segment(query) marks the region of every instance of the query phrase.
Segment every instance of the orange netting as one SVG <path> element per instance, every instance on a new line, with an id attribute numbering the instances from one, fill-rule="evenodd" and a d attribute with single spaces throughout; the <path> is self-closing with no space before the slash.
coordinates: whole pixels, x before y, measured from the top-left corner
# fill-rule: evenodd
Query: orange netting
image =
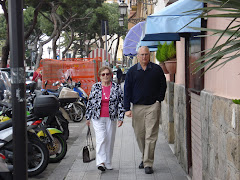
<path id="1" fill-rule="evenodd" d="M 102 60 L 100 56 L 96 58 L 65 58 L 64 60 L 46 59 L 42 59 L 40 62 L 40 66 L 42 69 L 42 85 L 44 88 L 45 81 L 48 81 L 47 89 L 55 89 L 58 87 L 52 86 L 52 82 L 53 83 L 57 81 L 60 81 L 59 72 L 68 73 L 70 72 L 71 77 L 74 83 L 75 82 L 81 81 L 81 86 L 88 95 L 90 93 L 92 85 L 98 81 L 98 76 L 97 74 L 99 69 L 101 65 Z"/>

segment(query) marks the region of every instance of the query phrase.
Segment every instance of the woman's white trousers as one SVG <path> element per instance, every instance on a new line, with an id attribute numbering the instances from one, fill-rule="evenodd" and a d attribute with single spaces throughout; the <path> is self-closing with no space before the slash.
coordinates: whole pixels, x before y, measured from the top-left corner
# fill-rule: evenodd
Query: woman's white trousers
<path id="1" fill-rule="evenodd" d="M 112 160 L 113 150 L 115 138 L 116 131 L 116 127 L 117 121 L 111 121 L 109 117 L 100 117 L 100 119 L 98 120 L 92 120 L 93 123 L 93 127 L 95 131 L 96 141 L 96 164 L 97 166 L 103 163 L 107 166 L 111 166 Z"/>

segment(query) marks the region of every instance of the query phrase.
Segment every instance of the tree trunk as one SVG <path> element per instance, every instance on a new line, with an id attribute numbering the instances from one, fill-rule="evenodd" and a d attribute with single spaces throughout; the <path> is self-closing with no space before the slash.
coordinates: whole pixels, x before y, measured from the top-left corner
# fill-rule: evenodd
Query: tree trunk
<path id="1" fill-rule="evenodd" d="M 59 40 L 59 35 L 57 35 L 60 33 L 57 33 L 57 34 L 52 40 L 52 45 L 53 59 L 57 59 L 57 45 L 56 45 L 58 38 Z M 58 54 L 59 56 L 60 59 L 60 54 Z M 59 45 L 60 47 L 60 42 Z"/>
<path id="2" fill-rule="evenodd" d="M 76 57 L 77 52 L 80 47 L 80 45 L 76 43 L 74 44 L 73 57 L 73 58 L 77 58 Z"/>
<path id="3" fill-rule="evenodd" d="M 39 53 L 36 60 L 36 68 L 38 68 L 40 63 L 40 61 L 42 57 L 43 49 L 43 45 L 51 41 L 51 39 L 53 39 L 57 34 L 57 20 L 55 15 L 56 13 L 57 7 L 55 7 L 53 3 L 50 3 L 50 4 L 52 7 L 51 15 L 54 26 L 54 29 L 51 35 L 46 41 L 40 42 L 39 49 Z"/>
<path id="4" fill-rule="evenodd" d="M 9 39 L 6 39 L 5 45 L 2 47 L 2 62 L 1 66 L 2 68 L 6 68 L 7 66 L 7 62 L 9 55 L 9 49 L 10 51 L 9 46 Z"/>
<path id="5" fill-rule="evenodd" d="M 2 63 L 1 67 L 5 68 L 6 66 L 7 68 L 7 62 L 9 55 L 10 48 L 9 44 L 10 46 L 9 42 L 10 44 L 9 39 L 9 26 L 8 15 L 8 11 L 6 7 L 6 0 L 2 0 L 0 4 L 1 4 L 3 12 L 4 12 L 4 18 L 5 16 L 7 30 L 6 35 L 6 39 L 5 44 L 2 48 Z"/>
<path id="6" fill-rule="evenodd" d="M 118 35 L 117 39 L 116 50 L 115 48 L 114 59 L 114 64 L 112 65 L 116 66 L 117 59 L 117 55 L 119 44 L 120 36 L 121 35 L 117 34 Z"/>
<path id="7" fill-rule="evenodd" d="M 39 12 L 42 6 L 43 2 L 39 2 L 39 3 L 35 9 L 34 12 L 34 16 L 32 21 L 32 25 L 30 27 L 27 32 L 25 32 L 24 36 L 25 42 L 27 40 L 32 33 L 37 23 L 37 20 Z"/>
<path id="8" fill-rule="evenodd" d="M 63 52 L 62 53 L 62 58 L 65 58 L 65 55 L 68 50 L 72 44 L 73 42 L 74 35 L 74 31 L 69 25 L 69 27 L 71 31 L 71 36 L 70 38 L 68 34 L 67 33 L 66 31 L 66 33 L 69 39 L 69 42 L 67 46 Z"/>
<path id="9" fill-rule="evenodd" d="M 104 42 L 102 38 L 103 37 L 98 36 L 101 38 L 99 38 L 100 42 L 100 48 L 104 49 Z"/>

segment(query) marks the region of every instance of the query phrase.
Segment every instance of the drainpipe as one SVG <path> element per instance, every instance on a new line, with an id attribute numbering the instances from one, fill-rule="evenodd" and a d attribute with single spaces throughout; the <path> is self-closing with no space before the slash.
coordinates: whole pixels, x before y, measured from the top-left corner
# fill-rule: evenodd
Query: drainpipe
<path id="1" fill-rule="evenodd" d="M 187 140 L 186 144 L 187 152 L 187 161 L 188 165 L 187 170 L 188 168 L 188 174 L 190 174 L 190 172 L 192 165 L 192 151 L 191 134 L 191 101 L 189 93 L 189 78 L 190 72 L 189 65 L 190 67 L 189 60 L 189 52 L 190 44 L 189 46 L 190 36 L 192 36 L 188 33 L 186 33 L 184 34 L 185 40 L 185 86 L 186 104 L 186 136 Z"/>

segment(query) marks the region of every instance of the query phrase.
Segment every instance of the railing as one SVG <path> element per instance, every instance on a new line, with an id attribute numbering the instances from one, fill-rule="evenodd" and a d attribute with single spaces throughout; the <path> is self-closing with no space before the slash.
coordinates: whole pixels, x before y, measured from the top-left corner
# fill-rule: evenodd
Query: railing
<path id="1" fill-rule="evenodd" d="M 156 5 L 158 1 L 159 0 L 137 0 L 138 2 L 148 5 Z"/>

